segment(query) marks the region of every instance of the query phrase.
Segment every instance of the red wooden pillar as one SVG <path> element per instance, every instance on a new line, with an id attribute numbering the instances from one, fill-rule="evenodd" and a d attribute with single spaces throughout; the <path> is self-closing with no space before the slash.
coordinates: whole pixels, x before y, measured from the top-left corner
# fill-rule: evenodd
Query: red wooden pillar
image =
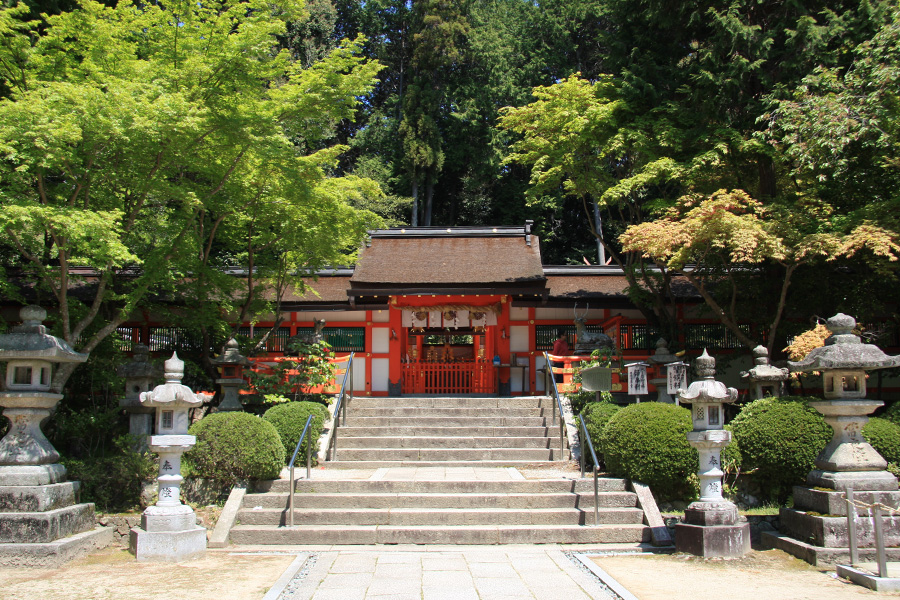
<path id="1" fill-rule="evenodd" d="M 501 312 L 498 316 L 498 330 L 496 354 L 500 355 L 500 362 L 503 364 L 510 364 L 510 304 L 508 295 L 501 298 Z M 500 383 L 509 386 L 511 369 L 500 369 L 499 378 Z"/>
<path id="2" fill-rule="evenodd" d="M 389 388 L 394 387 L 401 383 L 403 377 L 402 368 L 402 362 L 405 358 L 407 343 L 407 334 L 402 325 L 402 311 L 394 307 L 389 302 L 389 323 L 391 331 L 391 335 L 389 345 Z"/>

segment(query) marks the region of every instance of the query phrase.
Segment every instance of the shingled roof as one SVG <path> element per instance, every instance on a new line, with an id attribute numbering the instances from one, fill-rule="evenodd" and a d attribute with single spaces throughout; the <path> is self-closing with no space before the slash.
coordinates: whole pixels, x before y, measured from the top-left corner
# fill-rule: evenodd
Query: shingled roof
<path id="1" fill-rule="evenodd" d="M 547 293 L 538 240 L 530 231 L 530 223 L 524 227 L 430 228 L 397 228 L 370 232 L 369 244 L 361 253 L 350 283 L 348 295 L 356 297 L 395 293 L 527 293 L 533 295 L 543 295 Z"/>

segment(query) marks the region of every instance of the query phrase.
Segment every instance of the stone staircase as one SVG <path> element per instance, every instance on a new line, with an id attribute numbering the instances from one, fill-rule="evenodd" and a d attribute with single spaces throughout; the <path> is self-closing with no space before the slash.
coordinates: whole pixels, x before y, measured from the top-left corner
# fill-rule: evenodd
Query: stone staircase
<path id="1" fill-rule="evenodd" d="M 567 462 L 558 460 L 558 428 L 551 425 L 547 398 L 356 398 L 349 407 L 347 423 L 339 428 L 338 461 L 328 462 L 324 471 L 316 469 L 311 480 L 297 479 L 293 529 L 288 524 L 289 481 L 272 481 L 266 489 L 245 495 L 230 534 L 232 544 L 473 544 L 558 543 L 637 543 L 651 539 L 635 494 L 628 490 L 624 479 L 600 479 L 600 525 L 594 526 L 593 480 L 579 479 Z"/>
<path id="2" fill-rule="evenodd" d="M 327 463 L 332 468 L 372 468 L 406 466 L 426 467 L 443 466 L 475 466 L 488 467 L 519 466 L 560 461 L 558 423 L 554 426 L 549 397 L 485 398 L 447 398 L 443 397 L 361 398 L 354 399 L 348 410 L 347 420 L 339 429 L 337 460 Z"/>

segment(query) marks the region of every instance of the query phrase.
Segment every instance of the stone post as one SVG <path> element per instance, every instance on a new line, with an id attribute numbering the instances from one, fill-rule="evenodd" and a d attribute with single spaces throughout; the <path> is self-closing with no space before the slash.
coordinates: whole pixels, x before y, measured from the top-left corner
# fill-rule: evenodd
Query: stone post
<path id="1" fill-rule="evenodd" d="M 687 390 L 678 390 L 679 402 L 691 404 L 693 430 L 687 433 L 688 442 L 699 451 L 700 500 L 692 503 L 685 511 L 685 523 L 676 525 L 676 549 L 705 557 L 739 557 L 750 551 L 750 532 L 748 522 L 740 523 L 737 507 L 723 498 L 722 487 L 721 450 L 731 442 L 731 432 L 723 429 L 724 421 L 723 403 L 733 403 L 738 397 L 737 390 L 715 380 L 715 360 L 705 352 L 696 360 L 695 367 L 698 380 L 691 383 Z"/>
<path id="2" fill-rule="evenodd" d="M 7 363 L 5 377 L 6 391 L 0 393 L 0 407 L 4 408 L 3 414 L 10 422 L 9 430 L 0 442 L 0 566 L 54 566 L 109 543 L 113 532 L 95 528 L 93 504 L 79 503 L 79 483 L 66 481 L 66 469 L 59 462 L 59 454 L 42 432 L 40 426 L 64 396 L 50 389 L 54 366 L 61 363 L 87 361 L 88 355 L 75 352 L 66 342 L 48 334 L 42 323 L 47 311 L 37 306 L 26 306 L 19 311 L 23 323 L 0 337 L 0 360 Z"/>
<path id="3" fill-rule="evenodd" d="M 141 393 L 149 391 L 154 381 L 158 380 L 162 375 L 162 369 L 150 362 L 149 348 L 143 344 L 137 344 L 134 348 L 132 362 L 121 365 L 117 368 L 118 375 L 125 378 L 125 395 L 119 399 L 119 406 L 127 411 L 129 415 L 129 433 L 143 440 L 153 433 L 153 409 L 141 404 L 140 397 Z M 142 445 L 146 446 L 145 440 Z"/>
<path id="4" fill-rule="evenodd" d="M 678 357 L 672 354 L 669 350 L 667 340 L 660 338 L 656 344 L 656 349 L 653 355 L 649 357 L 649 362 L 654 368 L 654 375 L 656 376 L 648 381 L 657 388 L 657 401 L 664 403 L 674 403 L 674 399 L 669 395 L 667 387 L 667 380 L 666 365 L 680 361 Z"/>
<path id="5" fill-rule="evenodd" d="M 155 409 L 157 434 L 150 437 L 150 450 L 159 454 L 158 499 L 156 505 L 148 507 L 143 513 L 141 526 L 131 529 L 130 548 L 139 561 L 160 561 L 173 562 L 203 554 L 206 549 L 206 529 L 197 525 L 194 511 L 180 501 L 180 489 L 183 478 L 180 472 L 181 456 L 196 443 L 196 437 L 188 435 L 189 409 L 202 406 L 203 400 L 181 383 L 184 372 L 184 363 L 174 354 L 164 365 L 166 383 L 155 387 L 152 391 L 141 393 L 140 400 L 143 405 Z"/>
<path id="6" fill-rule="evenodd" d="M 783 385 L 789 375 L 788 369 L 775 367 L 769 364 L 768 350 L 760 345 L 753 349 L 754 367 L 745 372 L 741 372 L 741 377 L 748 380 L 749 387 L 755 399 L 760 399 L 766 396 L 781 397 Z"/>
<path id="7" fill-rule="evenodd" d="M 244 410 L 239 398 L 239 392 L 244 386 L 243 371 L 245 367 L 249 366 L 250 361 L 240 353 L 237 341 L 232 338 L 228 342 L 220 357 L 211 361 L 220 371 L 220 378 L 215 381 L 220 384 L 222 391 L 222 398 L 218 407 L 218 411 L 239 411 Z"/>

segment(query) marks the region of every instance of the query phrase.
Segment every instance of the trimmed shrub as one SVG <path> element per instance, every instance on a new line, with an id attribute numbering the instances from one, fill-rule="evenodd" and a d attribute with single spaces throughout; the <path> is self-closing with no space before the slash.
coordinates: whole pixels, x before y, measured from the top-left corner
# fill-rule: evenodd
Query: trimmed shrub
<path id="1" fill-rule="evenodd" d="M 186 474 L 213 479 L 229 483 L 251 479 L 277 479 L 284 464 L 285 450 L 275 427 L 264 419 L 242 412 L 219 412 L 207 416 L 190 427 L 189 433 L 197 437 L 197 444 L 183 456 Z"/>
<path id="2" fill-rule="evenodd" d="M 887 462 L 891 463 L 900 464 L 900 425 L 884 418 L 872 417 L 862 431 L 863 435 L 866 439 L 879 453 Z"/>
<path id="3" fill-rule="evenodd" d="M 609 402 L 592 402 L 587 404 L 581 414 L 583 418 L 595 452 L 599 460 L 603 461 L 602 434 L 603 430 L 610 419 L 622 408 L 617 405 Z M 585 456 L 590 461 L 589 451 L 583 447 L 582 452 L 589 452 Z"/>
<path id="4" fill-rule="evenodd" d="M 698 452 L 687 443 L 686 433 L 693 428 L 689 409 L 669 404 L 649 402 L 626 406 L 614 414 L 607 423 L 601 435 L 601 445 L 607 469 L 612 475 L 636 480 L 650 486 L 658 500 L 687 499 L 693 495 L 693 489 L 690 479 L 698 470 Z"/>
<path id="5" fill-rule="evenodd" d="M 896 424 L 900 425 L 900 401 L 894 401 L 887 409 L 882 417 Z"/>
<path id="6" fill-rule="evenodd" d="M 793 486 L 804 482 L 808 473 L 813 469 L 815 459 L 832 437 L 833 431 L 825 421 L 823 416 L 807 405 L 807 398 L 789 396 L 781 398 L 764 398 L 747 404 L 731 423 L 734 436 L 738 443 L 744 472 L 754 470 L 752 476 L 759 486 L 761 494 L 768 499 L 784 502 L 790 496 Z"/>
<path id="7" fill-rule="evenodd" d="M 313 420 L 307 433 L 311 438 L 313 462 L 318 451 L 319 441 L 323 426 L 329 415 L 327 408 L 323 405 L 315 402 L 303 401 L 299 402 L 291 402 L 274 406 L 264 413 L 263 418 L 274 426 L 278 433 L 285 449 L 285 461 L 289 461 L 299 440 L 308 417 L 312 414 Z M 300 465 L 305 464 L 306 458 L 306 440 L 300 450 L 295 464 Z"/>

